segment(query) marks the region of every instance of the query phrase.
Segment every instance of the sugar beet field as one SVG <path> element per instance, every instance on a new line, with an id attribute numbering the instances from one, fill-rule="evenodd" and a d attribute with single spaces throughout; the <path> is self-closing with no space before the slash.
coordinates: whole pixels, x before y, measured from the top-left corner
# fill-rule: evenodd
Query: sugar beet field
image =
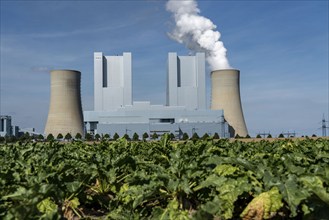
<path id="1" fill-rule="evenodd" d="M 250 142 L 232 141 L 224 139 L 217 140 L 213 139 L 175 142 L 165 136 L 159 141 L 128 141 L 124 139 L 91 143 L 76 141 L 66 143 L 54 141 L 41 143 L 21 142 L 0 145 L 0 219 L 176 219 L 329 219 L 329 139 L 305 139 Z"/>

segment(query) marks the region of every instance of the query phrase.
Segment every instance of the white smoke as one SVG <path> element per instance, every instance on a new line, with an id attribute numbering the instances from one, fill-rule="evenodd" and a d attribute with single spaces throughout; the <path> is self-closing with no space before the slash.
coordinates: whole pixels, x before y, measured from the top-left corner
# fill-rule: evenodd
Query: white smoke
<path id="1" fill-rule="evenodd" d="M 167 10 L 173 13 L 176 25 L 173 31 L 168 35 L 173 39 L 180 43 L 184 44 L 190 49 L 194 51 L 202 51 L 206 53 L 206 58 L 212 70 L 225 69 L 229 69 L 231 68 L 227 59 L 226 54 L 226 49 L 223 44 L 223 42 L 219 40 L 221 36 L 220 32 L 216 31 L 216 25 L 213 24 L 211 20 L 200 15 L 199 16 L 200 11 L 195 0 L 169 0 L 166 5 Z"/>

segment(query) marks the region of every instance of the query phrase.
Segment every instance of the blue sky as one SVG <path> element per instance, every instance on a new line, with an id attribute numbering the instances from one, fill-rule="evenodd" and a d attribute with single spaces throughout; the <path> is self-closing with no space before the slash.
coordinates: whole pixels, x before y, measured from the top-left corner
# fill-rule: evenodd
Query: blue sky
<path id="1" fill-rule="evenodd" d="M 49 69 L 75 69 L 82 72 L 82 82 L 81 87 L 83 110 L 93 110 L 93 52 L 102 52 L 106 55 L 114 55 L 132 51 L 133 61 L 133 101 L 149 101 L 153 104 L 165 104 L 165 98 L 167 59 L 168 52 L 176 52 L 180 55 L 187 55 L 190 51 L 180 44 L 170 39 L 167 34 L 174 26 L 171 14 L 165 10 L 166 1 L 145 0 L 135 1 L 1 1 L 1 15 L 0 50 L 1 54 L 0 113 L 12 115 L 14 124 L 22 128 L 35 127 L 37 131 L 43 132 L 47 117 L 49 104 L 50 80 Z M 214 1 L 199 0 L 198 5 L 202 16 L 211 19 L 221 33 L 230 64 L 241 71 L 240 86 L 244 113 L 249 133 L 253 136 L 260 132 L 270 132 L 274 136 L 284 132 L 296 132 L 298 136 L 304 135 L 321 134 L 320 123 L 323 113 L 328 120 L 329 109 L 328 104 L 329 95 L 328 56 L 328 1 Z M 210 94 L 209 69 L 207 67 L 207 97 L 209 106 Z"/>

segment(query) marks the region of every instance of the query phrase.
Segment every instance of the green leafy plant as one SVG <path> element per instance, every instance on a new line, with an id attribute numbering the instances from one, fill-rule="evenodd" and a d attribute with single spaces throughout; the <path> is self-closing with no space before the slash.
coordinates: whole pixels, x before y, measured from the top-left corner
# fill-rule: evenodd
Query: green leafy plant
<path id="1" fill-rule="evenodd" d="M 171 139 L 169 134 L 164 134 L 160 140 L 148 142 L 128 141 L 123 138 L 113 141 L 104 140 L 94 143 L 78 141 L 65 143 L 56 141 L 29 143 L 20 142 L 0 144 L 0 219 L 7 219 L 212 219 L 326 219 L 329 206 L 328 176 L 329 166 L 329 139 L 314 139 L 286 140 L 280 139 L 272 141 L 260 140 L 256 142 L 242 142 L 238 140 L 218 139 L 175 141 Z"/>

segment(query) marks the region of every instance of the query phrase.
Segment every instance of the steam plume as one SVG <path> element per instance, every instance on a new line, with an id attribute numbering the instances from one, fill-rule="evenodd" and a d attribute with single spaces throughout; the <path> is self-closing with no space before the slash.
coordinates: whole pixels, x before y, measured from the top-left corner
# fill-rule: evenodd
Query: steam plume
<path id="1" fill-rule="evenodd" d="M 169 0 L 166 5 L 167 10 L 173 13 L 176 25 L 173 31 L 168 35 L 173 39 L 180 43 L 184 43 L 188 48 L 194 51 L 202 51 L 206 53 L 206 58 L 212 70 L 225 69 L 229 69 L 231 68 L 228 61 L 226 57 L 226 49 L 223 44 L 223 42 L 219 40 L 221 35 L 220 32 L 216 31 L 216 25 L 213 24 L 211 20 L 200 15 L 199 16 L 200 11 L 195 0 Z"/>

